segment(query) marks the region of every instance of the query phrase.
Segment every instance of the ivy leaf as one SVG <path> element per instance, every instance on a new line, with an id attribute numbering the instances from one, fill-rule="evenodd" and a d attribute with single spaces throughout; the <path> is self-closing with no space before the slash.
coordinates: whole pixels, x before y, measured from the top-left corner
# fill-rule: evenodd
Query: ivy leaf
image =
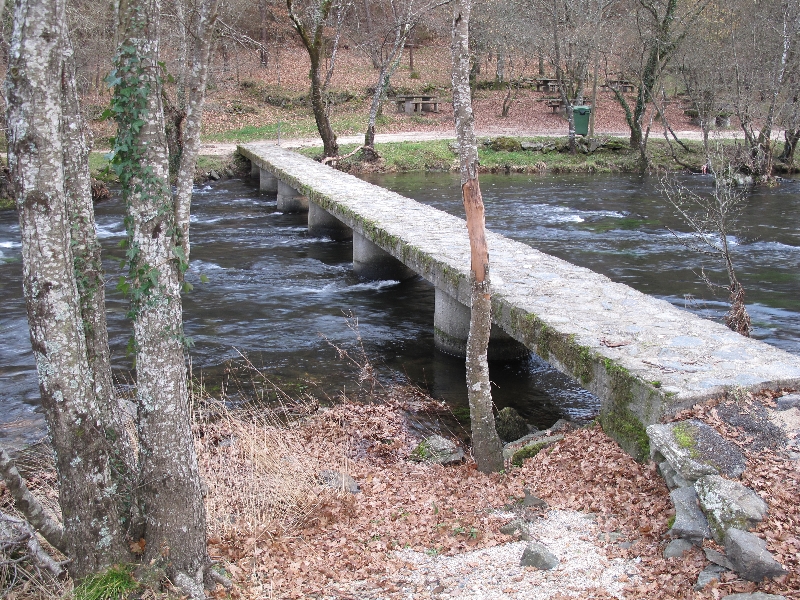
<path id="1" fill-rule="evenodd" d="M 201 274 L 200 279 L 201 283 L 209 283 L 210 280 L 209 279 L 205 274 Z"/>

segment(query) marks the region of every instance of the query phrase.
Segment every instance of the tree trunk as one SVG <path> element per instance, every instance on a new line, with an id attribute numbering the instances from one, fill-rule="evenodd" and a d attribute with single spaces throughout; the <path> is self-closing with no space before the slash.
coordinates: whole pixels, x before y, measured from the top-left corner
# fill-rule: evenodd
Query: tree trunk
<path id="1" fill-rule="evenodd" d="M 269 10 L 268 12 L 267 0 L 259 0 L 259 5 L 260 27 L 259 33 L 260 41 L 259 53 L 260 63 L 263 68 L 268 67 L 268 26 L 267 28 Z"/>
<path id="2" fill-rule="evenodd" d="M 130 313 L 133 319 L 136 359 L 139 455 L 139 498 L 146 520 L 144 561 L 164 564 L 172 577 L 196 582 L 196 575 L 208 564 L 205 535 L 205 516 L 198 468 L 190 426 L 180 292 L 182 275 L 187 263 L 179 253 L 180 243 L 174 204 L 168 183 L 168 162 L 158 61 L 159 0 L 130 1 L 124 6 L 121 18 L 123 28 L 119 56 L 114 69 L 118 78 L 113 99 L 119 127 L 115 159 L 117 171 L 122 173 L 123 195 L 127 207 Z"/>
<path id="3" fill-rule="evenodd" d="M 794 161 L 794 157 L 797 145 L 800 140 L 800 129 L 787 129 L 784 133 L 785 145 L 780 159 L 791 166 Z"/>
<path id="4" fill-rule="evenodd" d="M 485 235 L 484 208 L 477 174 L 478 158 L 469 81 L 470 69 L 470 59 L 468 30 L 471 7 L 471 0 L 458 0 L 455 6 L 452 30 L 453 96 L 455 126 L 459 147 L 462 193 L 467 219 L 471 251 L 471 317 L 467 347 L 466 370 L 474 455 L 480 472 L 493 472 L 503 469 L 502 445 L 495 429 L 488 366 L 487 353 L 491 323 L 491 305 L 488 249 Z"/>
<path id="5" fill-rule="evenodd" d="M 322 84 L 320 76 L 321 60 L 319 49 L 309 49 L 311 61 L 311 70 L 310 74 L 311 82 L 311 97 L 312 109 L 319 134 L 322 138 L 325 158 L 337 156 L 339 151 L 336 136 L 332 128 L 324 100 L 322 94 Z"/>
<path id="6" fill-rule="evenodd" d="M 218 0 L 202 0 L 198 3 L 190 25 L 191 37 L 193 41 L 190 53 L 190 63 L 184 69 L 189 75 L 185 86 L 187 93 L 184 122 L 181 131 L 181 155 L 177 174 L 175 198 L 175 207 L 176 223 L 180 232 L 179 241 L 183 255 L 182 260 L 188 263 L 190 252 L 189 227 L 191 202 L 195 168 L 200 148 L 200 131 L 208 74 L 212 40 L 218 7 Z"/>
<path id="7" fill-rule="evenodd" d="M 23 262 L 23 286 L 27 304 L 31 341 L 40 381 L 41 401 L 55 450 L 64 530 L 62 548 L 71 558 L 70 571 L 77 578 L 128 558 L 120 525 L 117 486 L 112 473 L 106 435 L 110 433 L 102 421 L 100 406 L 109 395 L 102 372 L 96 382 L 92 370 L 104 360 L 98 346 L 88 348 L 82 316 L 79 290 L 75 278 L 71 214 L 65 189 L 65 155 L 74 149 L 71 141 L 63 143 L 64 126 L 70 135 L 80 136 L 79 124 L 70 122 L 70 107 L 64 112 L 61 82 L 73 73 L 64 67 L 65 54 L 71 54 L 66 29 L 66 13 L 64 1 L 20 0 L 16 6 L 6 89 L 9 150 L 9 164 L 20 221 Z M 96 249 L 89 246 L 77 249 L 80 257 L 93 256 Z M 96 272 L 87 276 L 87 287 L 94 285 Z M 85 189 L 68 193 L 87 193 Z"/>
<path id="8" fill-rule="evenodd" d="M 338 156 L 338 144 L 330 122 L 323 97 L 323 86 L 321 76 L 322 63 L 324 48 L 323 31 L 324 23 L 327 18 L 333 4 L 333 0 L 320 0 L 314 15 L 313 28 L 309 28 L 294 10 L 294 0 L 287 0 L 287 7 L 291 21 L 309 55 L 311 65 L 310 72 L 312 109 L 319 134 L 323 142 L 324 154 L 326 158 Z"/>

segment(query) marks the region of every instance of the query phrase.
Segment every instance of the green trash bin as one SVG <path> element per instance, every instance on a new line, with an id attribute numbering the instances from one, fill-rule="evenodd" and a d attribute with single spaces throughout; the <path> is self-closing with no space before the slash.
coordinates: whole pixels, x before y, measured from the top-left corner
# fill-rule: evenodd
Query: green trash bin
<path id="1" fill-rule="evenodd" d="M 578 135 L 587 136 L 589 129 L 589 122 L 591 111 L 591 106 L 575 106 L 573 110 L 574 123 L 575 127 L 575 133 Z"/>

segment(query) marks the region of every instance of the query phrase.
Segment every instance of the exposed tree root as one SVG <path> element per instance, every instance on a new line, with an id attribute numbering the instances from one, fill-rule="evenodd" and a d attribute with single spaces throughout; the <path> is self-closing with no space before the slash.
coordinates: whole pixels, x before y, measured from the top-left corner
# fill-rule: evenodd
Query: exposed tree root
<path id="1" fill-rule="evenodd" d="M 725 317 L 725 323 L 728 328 L 746 337 L 750 337 L 751 325 L 751 320 L 745 306 L 744 301 L 745 293 L 743 287 L 738 282 L 732 287 L 729 298 L 730 308 Z"/>

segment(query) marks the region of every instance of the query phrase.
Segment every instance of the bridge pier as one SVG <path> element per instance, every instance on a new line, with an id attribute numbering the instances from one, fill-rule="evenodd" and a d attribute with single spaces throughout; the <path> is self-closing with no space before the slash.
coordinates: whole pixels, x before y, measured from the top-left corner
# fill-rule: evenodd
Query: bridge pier
<path id="1" fill-rule="evenodd" d="M 260 175 L 261 169 L 255 161 L 252 160 L 250 161 L 251 165 L 250 177 L 253 178 L 260 178 Z"/>
<path id="2" fill-rule="evenodd" d="M 440 288 L 436 286 L 435 291 L 434 329 L 434 341 L 436 348 L 447 354 L 465 357 L 470 325 L 471 310 Z M 488 360 L 513 360 L 527 355 L 529 351 L 524 345 L 513 338 L 500 328 L 493 324 L 491 329 L 488 356 Z"/>
<path id="3" fill-rule="evenodd" d="M 305 212 L 309 210 L 309 204 L 308 199 L 293 188 L 281 180 L 277 180 L 277 210 L 283 212 Z M 262 175 L 263 178 L 263 170 Z"/>
<path id="4" fill-rule="evenodd" d="M 327 237 L 336 241 L 353 239 L 353 230 L 314 202 L 309 202 L 308 223 L 309 234 L 315 237 Z"/>
<path id="5" fill-rule="evenodd" d="M 358 277 L 368 280 L 396 280 L 401 281 L 415 277 L 416 273 L 407 267 L 400 261 L 369 240 L 361 233 L 353 231 L 353 269 Z"/>
<path id="6" fill-rule="evenodd" d="M 278 183 L 279 181 L 277 177 L 269 171 L 265 169 L 259 168 L 259 188 L 261 192 L 272 193 L 278 193 Z"/>

